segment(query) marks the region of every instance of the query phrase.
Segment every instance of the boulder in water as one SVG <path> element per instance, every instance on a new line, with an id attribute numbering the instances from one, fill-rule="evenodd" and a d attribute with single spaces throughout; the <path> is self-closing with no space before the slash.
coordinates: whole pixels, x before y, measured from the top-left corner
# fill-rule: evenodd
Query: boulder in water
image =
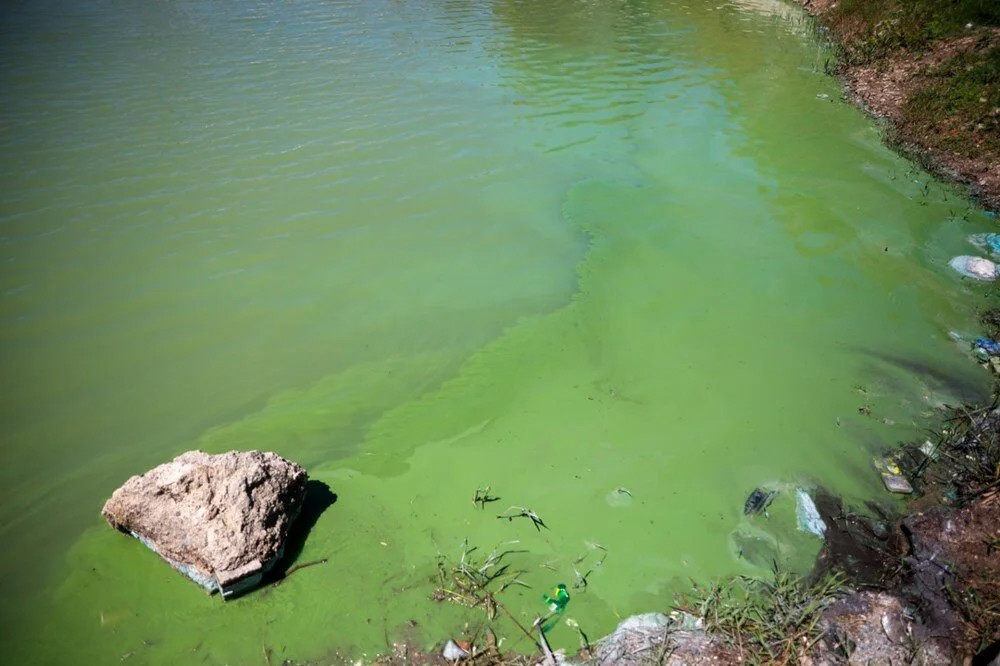
<path id="1" fill-rule="evenodd" d="M 289 529 L 302 507 L 308 478 L 302 467 L 270 452 L 230 452 L 214 455 L 198 451 L 190 451 L 141 475 L 132 477 L 111 496 L 101 512 L 112 527 L 134 536 L 173 566 L 210 592 L 219 591 L 224 598 L 257 586 L 263 575 L 281 558 Z"/>

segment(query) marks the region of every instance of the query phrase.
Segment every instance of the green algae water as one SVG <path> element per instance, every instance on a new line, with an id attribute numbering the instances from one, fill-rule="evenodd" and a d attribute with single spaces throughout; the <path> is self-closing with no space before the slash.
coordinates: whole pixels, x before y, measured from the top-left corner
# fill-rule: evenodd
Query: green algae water
<path id="1" fill-rule="evenodd" d="M 483 613 L 432 600 L 440 558 L 455 560 L 464 547 L 507 548 L 523 582 L 502 593 L 505 606 L 526 625 L 546 609 L 541 596 L 563 582 L 572 596 L 564 612 L 594 639 L 630 614 L 663 609 L 693 581 L 736 574 L 765 575 L 772 556 L 798 571 L 807 568 L 820 539 L 794 528 L 794 508 L 776 501 L 770 519 L 754 522 L 742 515 L 745 497 L 757 486 L 829 488 L 853 501 L 889 501 L 871 464 L 872 454 L 933 424 L 939 404 L 982 396 L 989 379 L 947 332 L 976 333 L 973 311 L 985 290 L 949 272 L 947 259 L 972 252 L 964 238 L 993 222 L 881 145 L 877 128 L 839 98 L 837 84 L 822 73 L 828 55 L 798 11 L 770 0 L 481 0 L 110 1 L 25 0 L 3 8 L 0 33 L 2 416 L 0 483 L 2 650 L 6 663 L 248 664 L 368 659 L 403 638 L 428 646 L 483 623 Z M 98 514 L 103 500 L 127 478 L 190 448 L 273 450 L 302 464 L 337 500 L 314 514 L 294 561 L 329 560 L 229 604 L 205 595 L 136 542 L 108 529 Z M 531 508 L 549 528 L 496 518 L 509 506 Z M 555 647 L 575 648 L 578 634 L 561 620 L 549 632 Z M 497 621 L 506 648 L 531 649 L 512 625 Z M 499 501 L 476 507 L 473 494 L 487 485 Z"/>

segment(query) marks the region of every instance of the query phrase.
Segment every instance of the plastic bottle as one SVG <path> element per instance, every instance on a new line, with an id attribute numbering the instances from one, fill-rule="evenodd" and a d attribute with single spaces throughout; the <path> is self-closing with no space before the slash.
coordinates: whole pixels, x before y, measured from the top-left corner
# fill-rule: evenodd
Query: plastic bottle
<path id="1" fill-rule="evenodd" d="M 565 584 L 560 583 L 549 592 L 542 595 L 542 599 L 548 606 L 550 611 L 557 613 L 562 612 L 571 599 Z"/>

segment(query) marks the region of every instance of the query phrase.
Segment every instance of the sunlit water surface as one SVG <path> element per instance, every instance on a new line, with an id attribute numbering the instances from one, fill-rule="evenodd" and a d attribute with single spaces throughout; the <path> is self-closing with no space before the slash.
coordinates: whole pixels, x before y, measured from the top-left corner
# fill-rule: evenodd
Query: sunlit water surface
<path id="1" fill-rule="evenodd" d="M 431 601 L 438 556 L 458 557 L 464 539 L 484 550 L 519 539 L 510 561 L 527 585 L 504 592 L 505 604 L 527 624 L 544 609 L 540 592 L 561 581 L 572 588 L 567 614 L 595 638 L 628 614 L 665 608 L 691 581 L 740 573 L 765 575 L 764 556 L 745 553 L 746 534 L 770 534 L 786 566 L 806 568 L 820 541 L 795 529 L 788 507 L 754 526 L 741 513 L 747 493 L 761 484 L 824 485 L 856 502 L 887 499 L 871 466 L 872 453 L 933 423 L 935 404 L 980 396 L 988 380 L 946 332 L 972 331 L 981 288 L 961 282 L 945 265 L 989 220 L 882 146 L 875 126 L 840 99 L 811 26 L 791 6 L 767 1 L 480 0 L 108 1 L 24 0 L 3 8 L 0 26 L 0 254 L 2 358 L 0 501 L 2 648 L 7 663 L 243 664 L 371 656 L 405 635 L 429 646 L 484 615 Z M 230 604 L 204 595 L 138 544 L 105 527 L 98 513 L 103 501 L 126 478 L 194 447 L 271 449 L 299 462 L 338 497 L 316 520 L 296 561 L 330 560 Z M 494 517 L 510 504 L 535 509 L 550 529 Z M 549 634 L 556 647 L 575 647 L 577 635 L 562 622 Z M 477 509 L 473 491 L 489 485 L 501 501 Z M 509 646 L 529 648 L 510 625 L 497 623 Z"/>

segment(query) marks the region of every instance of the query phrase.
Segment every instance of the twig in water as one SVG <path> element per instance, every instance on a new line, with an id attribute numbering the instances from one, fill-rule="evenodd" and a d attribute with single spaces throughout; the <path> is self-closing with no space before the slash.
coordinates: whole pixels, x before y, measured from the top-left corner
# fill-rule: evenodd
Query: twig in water
<path id="1" fill-rule="evenodd" d="M 529 584 L 524 582 L 517 578 L 513 578 L 503 583 L 497 591 L 497 593 L 504 591 L 508 587 L 512 585 L 519 585 L 530 589 L 531 587 Z"/>
<path id="2" fill-rule="evenodd" d="M 589 654 L 591 651 L 591 645 L 588 637 L 577 622 L 571 618 L 567 618 L 565 621 L 566 624 L 576 630 L 580 637 L 581 649 L 585 651 Z"/>
<path id="3" fill-rule="evenodd" d="M 481 509 L 485 509 L 485 504 L 497 501 L 501 499 L 499 496 L 494 496 L 490 495 L 491 486 L 488 486 L 484 489 L 476 488 L 473 503 L 479 505 Z"/>
<path id="4" fill-rule="evenodd" d="M 524 517 L 529 519 L 539 532 L 541 527 L 549 528 L 537 514 L 533 510 L 522 507 L 511 506 L 496 518 L 505 518 L 511 521 L 515 518 Z"/>
<path id="5" fill-rule="evenodd" d="M 575 565 L 582 563 L 590 554 L 593 550 L 601 550 L 604 554 L 593 567 L 598 567 L 602 566 L 608 555 L 608 549 L 604 546 L 598 543 L 589 541 L 585 543 L 590 550 L 590 551 L 583 554 L 575 559 L 573 563 Z"/>
<path id="6" fill-rule="evenodd" d="M 546 666 L 557 666 L 557 662 L 553 653 L 548 643 L 542 627 L 543 622 L 541 616 L 534 621 L 533 626 L 537 629 L 540 640 L 540 647 L 544 656 L 544 660 L 542 663 Z"/>
<path id="7" fill-rule="evenodd" d="M 536 647 L 540 647 L 538 643 L 534 639 L 532 635 L 516 618 L 503 603 L 498 600 L 494 599 L 494 603 L 500 608 L 525 635 Z M 545 639 L 543 634 L 542 640 L 544 643 Z"/>
<path id="8" fill-rule="evenodd" d="M 322 559 L 297 565 L 288 570 L 281 579 L 274 583 L 275 587 L 279 585 L 290 576 L 298 571 L 311 566 L 327 563 L 328 558 L 322 558 Z"/>

